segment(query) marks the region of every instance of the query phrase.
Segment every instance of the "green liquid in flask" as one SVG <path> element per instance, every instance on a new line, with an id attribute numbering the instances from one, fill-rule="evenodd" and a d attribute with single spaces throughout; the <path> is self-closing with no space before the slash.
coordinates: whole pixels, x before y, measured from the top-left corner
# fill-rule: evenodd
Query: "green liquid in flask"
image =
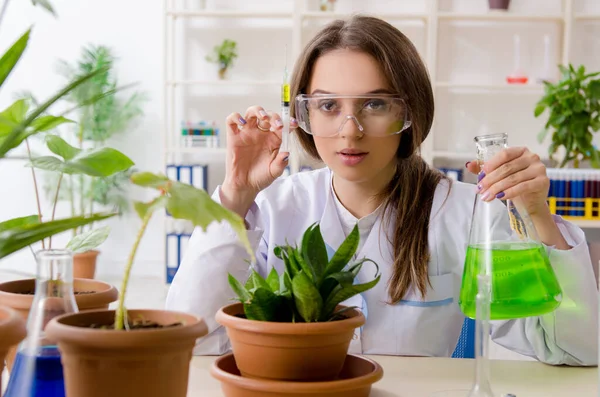
<path id="1" fill-rule="evenodd" d="M 459 303 L 461 309 L 466 316 L 474 319 L 476 311 L 477 279 L 481 265 L 485 265 L 487 258 L 492 258 L 492 264 L 490 315 L 491 320 L 497 320 L 518 318 L 542 315 L 554 311 L 561 303 L 562 291 L 542 245 L 534 243 L 501 242 L 492 244 L 492 249 L 481 248 L 475 245 L 467 248 L 466 258 Z"/>

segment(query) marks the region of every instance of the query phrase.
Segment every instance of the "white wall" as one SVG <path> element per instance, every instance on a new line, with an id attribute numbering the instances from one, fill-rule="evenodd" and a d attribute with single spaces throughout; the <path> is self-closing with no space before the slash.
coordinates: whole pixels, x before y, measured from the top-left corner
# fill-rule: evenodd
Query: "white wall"
<path id="1" fill-rule="evenodd" d="M 57 59 L 64 59 L 72 62 L 80 56 L 81 47 L 89 43 L 111 46 L 119 59 L 116 65 L 119 81 L 123 83 L 137 81 L 141 84 L 136 89 L 146 91 L 150 99 L 144 106 L 145 116 L 135 129 L 112 144 L 132 158 L 138 168 L 155 172 L 162 171 L 160 132 L 162 107 L 162 1 L 126 0 L 51 0 L 58 14 L 57 19 L 38 8 L 33 7 L 30 1 L 15 0 L 10 2 L 4 21 L 0 29 L 0 47 L 3 52 L 32 24 L 33 30 L 28 47 L 18 66 L 0 91 L 0 109 L 12 103 L 14 92 L 26 89 L 30 90 L 40 98 L 49 98 L 64 82 L 54 69 Z M 0 220 L 36 213 L 36 208 L 30 170 L 23 167 L 24 161 L 0 161 L 0 177 L 2 181 L 0 205 Z M 120 274 L 140 223 L 135 214 L 121 220 L 115 219 L 106 222 L 113 226 L 110 238 L 101 247 L 98 276 Z M 163 275 L 163 241 L 161 216 L 155 216 L 139 248 L 137 265 L 134 269 L 135 274 Z M 27 249 L 0 261 L 0 269 L 20 269 L 30 272 L 36 271 L 31 254 Z M 59 247 L 67 241 L 70 235 L 66 233 L 55 239 L 54 247 Z M 50 203 L 44 199 L 43 213 L 50 215 Z M 59 207 L 57 216 L 68 216 L 67 207 Z M 141 199 L 150 199 L 152 192 L 137 192 Z"/>

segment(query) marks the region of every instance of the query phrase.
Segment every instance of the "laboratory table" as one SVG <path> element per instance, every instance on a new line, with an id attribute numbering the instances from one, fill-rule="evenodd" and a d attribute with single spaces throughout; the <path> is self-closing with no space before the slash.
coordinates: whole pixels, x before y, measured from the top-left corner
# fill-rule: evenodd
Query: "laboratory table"
<path id="1" fill-rule="evenodd" d="M 491 370 L 492 387 L 495 395 L 500 396 L 511 393 L 517 397 L 598 397 L 598 367 L 578 367 L 552 366 L 532 361 L 500 360 L 491 360 Z M 433 392 L 441 390 L 470 388 L 473 380 L 475 360 L 469 359 L 379 356 L 367 356 L 378 362 L 384 368 L 384 377 L 374 385 L 370 397 L 430 397 Z M 216 356 L 197 356 L 192 358 L 188 393 L 188 397 L 223 397 L 220 387 L 220 383 L 210 375 L 209 369 Z"/>

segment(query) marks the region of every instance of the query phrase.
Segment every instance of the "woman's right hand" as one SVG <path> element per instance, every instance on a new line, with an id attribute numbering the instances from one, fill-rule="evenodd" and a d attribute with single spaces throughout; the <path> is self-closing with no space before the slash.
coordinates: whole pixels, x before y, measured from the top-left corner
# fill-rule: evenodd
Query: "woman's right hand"
<path id="1" fill-rule="evenodd" d="M 222 205 L 244 217 L 259 192 L 267 187 L 277 178 L 281 176 L 288 163 L 289 152 L 279 152 L 283 126 L 281 118 L 278 114 L 268 114 L 261 106 L 251 106 L 246 112 L 244 116 L 238 113 L 232 113 L 226 119 L 227 139 L 226 174 L 220 193 Z M 297 126 L 294 120 L 290 120 L 290 131 Z"/>

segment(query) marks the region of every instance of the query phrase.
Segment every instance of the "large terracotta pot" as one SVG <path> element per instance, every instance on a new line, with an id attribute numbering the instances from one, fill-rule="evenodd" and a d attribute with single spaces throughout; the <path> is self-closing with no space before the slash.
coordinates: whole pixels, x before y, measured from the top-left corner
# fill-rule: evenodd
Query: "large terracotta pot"
<path id="1" fill-rule="evenodd" d="M 110 303 L 115 302 L 118 298 L 118 290 L 110 284 L 95 280 L 81 279 L 73 279 L 73 285 L 76 302 L 80 311 L 102 309 L 108 309 Z M 35 279 L 24 279 L 4 283 L 0 283 L 0 305 L 10 307 L 17 311 L 26 322 L 34 297 L 33 293 L 35 290 Z M 16 353 L 16 345 L 9 350 L 7 357 L 7 366 L 10 372 L 12 367 Z"/>
<path id="2" fill-rule="evenodd" d="M 0 394 L 2 390 L 2 373 L 4 369 L 4 361 L 9 349 L 13 348 L 26 337 L 26 322 L 18 312 L 8 307 L 4 307 L 0 306 Z"/>
<path id="3" fill-rule="evenodd" d="M 342 369 L 355 329 L 365 323 L 365 316 L 359 311 L 354 309 L 347 311 L 345 319 L 327 322 L 309 323 L 286 323 L 249 320 L 245 318 L 242 303 L 236 303 L 221 308 L 216 315 L 217 322 L 226 327 L 227 334 L 230 340 L 236 364 L 242 376 L 247 377 L 278 380 L 309 381 L 328 380 L 335 379 Z"/>
<path id="4" fill-rule="evenodd" d="M 97 250 L 91 250 L 82 253 L 78 253 L 73 255 L 73 278 L 93 279 L 95 275 L 97 256 L 101 253 Z"/>
<path id="5" fill-rule="evenodd" d="M 49 322 L 46 331 L 48 338 L 57 342 L 61 355 L 67 397 L 129 397 L 133 396 L 156 397 L 187 397 L 189 366 L 196 339 L 207 334 L 208 330 L 204 320 L 188 314 L 170 311 L 152 310 L 129 310 L 128 315 L 130 319 L 141 318 L 163 325 L 182 323 L 173 327 L 138 329 L 129 331 L 116 331 L 112 329 L 97 329 L 89 328 L 89 324 L 112 325 L 115 315 L 113 310 L 100 310 L 68 314 L 56 317 Z"/>

